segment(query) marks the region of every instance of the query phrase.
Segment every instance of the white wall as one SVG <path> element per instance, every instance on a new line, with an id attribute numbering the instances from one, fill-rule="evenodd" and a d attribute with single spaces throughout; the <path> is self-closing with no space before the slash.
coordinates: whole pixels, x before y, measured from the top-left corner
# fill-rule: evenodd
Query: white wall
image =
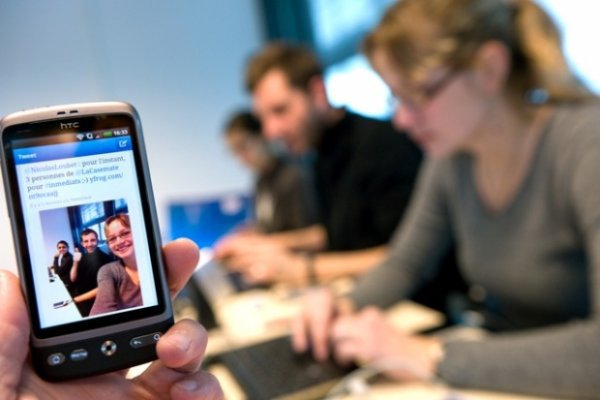
<path id="1" fill-rule="evenodd" d="M 597 50 L 597 39 L 600 32 L 600 26 L 597 21 L 600 10 L 600 2 L 585 0 L 537 0 L 551 15 L 559 27 L 563 36 L 564 50 L 571 65 L 589 87 L 597 93 L 600 93 L 600 54 Z"/>
<path id="2" fill-rule="evenodd" d="M 242 86 L 243 65 L 248 55 L 262 44 L 262 34 L 255 2 L 246 0 L 200 1 L 192 0 L 115 0 L 93 1 L 69 0 L 36 1 L 32 0 L 1 0 L 0 5 L 0 115 L 26 108 L 83 101 L 124 100 L 131 102 L 138 110 L 142 119 L 161 224 L 166 227 L 166 205 L 168 201 L 247 188 L 250 178 L 228 155 L 220 137 L 220 128 L 231 109 L 249 102 Z M 0 193 L 0 267 L 14 268 L 14 256 L 4 195 Z"/>
<path id="3" fill-rule="evenodd" d="M 75 248 L 75 243 L 72 242 L 72 234 L 67 208 L 58 208 L 54 209 L 42 211 L 40 217 L 42 224 L 42 237 L 45 239 L 43 245 L 45 257 L 48 266 L 52 265 L 54 256 L 57 252 L 57 245 L 60 240 L 63 240 L 67 242 L 69 247 L 69 252 L 73 253 Z"/>

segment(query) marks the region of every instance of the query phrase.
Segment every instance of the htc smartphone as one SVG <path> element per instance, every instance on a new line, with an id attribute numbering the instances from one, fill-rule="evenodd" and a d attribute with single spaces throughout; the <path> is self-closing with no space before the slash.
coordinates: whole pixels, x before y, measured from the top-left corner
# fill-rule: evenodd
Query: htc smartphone
<path id="1" fill-rule="evenodd" d="M 3 177 L 21 281 L 28 305 L 31 327 L 31 352 L 34 365 L 40 376 L 48 380 L 64 380 L 117 370 L 156 359 L 155 345 L 163 333 L 173 324 L 172 309 L 160 250 L 161 246 L 140 122 L 136 110 L 129 104 L 117 102 L 73 104 L 18 112 L 7 116 L 0 121 Z M 75 280 L 72 273 L 76 266 Z"/>

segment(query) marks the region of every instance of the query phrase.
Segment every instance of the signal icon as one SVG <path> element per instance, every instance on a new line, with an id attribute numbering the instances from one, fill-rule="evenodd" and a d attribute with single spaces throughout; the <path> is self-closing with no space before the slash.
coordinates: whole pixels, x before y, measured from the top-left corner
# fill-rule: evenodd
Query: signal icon
<path id="1" fill-rule="evenodd" d="M 84 138 L 84 134 L 79 133 L 79 134 L 76 135 L 77 139 L 80 141 Z"/>

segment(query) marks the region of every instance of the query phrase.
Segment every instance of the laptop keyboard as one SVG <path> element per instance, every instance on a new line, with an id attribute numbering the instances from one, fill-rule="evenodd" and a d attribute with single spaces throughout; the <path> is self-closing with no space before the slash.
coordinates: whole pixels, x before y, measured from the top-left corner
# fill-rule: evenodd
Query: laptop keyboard
<path id="1" fill-rule="evenodd" d="M 319 362 L 307 354 L 297 354 L 292 349 L 289 337 L 282 337 L 253 345 L 229 351 L 219 355 L 217 359 L 227 367 L 244 391 L 249 399 L 264 400 L 282 397 L 319 385 L 331 382 L 331 385 L 323 385 L 324 393 L 302 398 L 321 398 L 332 385 L 353 369 L 336 365 L 333 361 Z"/>

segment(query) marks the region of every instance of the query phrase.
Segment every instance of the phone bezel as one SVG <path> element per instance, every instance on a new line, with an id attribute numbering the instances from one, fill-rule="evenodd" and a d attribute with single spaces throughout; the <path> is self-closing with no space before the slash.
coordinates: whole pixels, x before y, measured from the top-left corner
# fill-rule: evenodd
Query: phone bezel
<path id="1" fill-rule="evenodd" d="M 31 112 L 24 116 L 19 116 L 15 124 L 10 124 L 11 118 L 6 118 L 3 122 L 10 121 L 2 130 L 2 146 L 4 175 L 17 257 L 24 290 L 28 300 L 33 336 L 38 339 L 45 339 L 76 334 L 80 337 L 86 337 L 80 333 L 88 331 L 89 336 L 108 331 L 111 327 L 119 325 L 120 329 L 140 325 L 134 321 L 149 319 L 154 321 L 169 319 L 172 314 L 160 248 L 160 240 L 153 199 L 140 122 L 135 109 L 126 103 L 95 104 L 86 108 L 69 106 L 64 108 L 77 110 L 77 115 L 63 114 L 56 113 L 54 117 L 44 117 L 48 112 Z M 28 243 L 24 226 L 24 212 L 20 199 L 14 159 L 12 152 L 12 141 L 17 138 L 43 141 L 64 131 L 59 128 L 59 123 L 79 122 L 79 128 L 70 131 L 88 131 L 115 128 L 127 126 L 129 128 L 143 216 L 147 228 L 146 235 L 155 280 L 154 285 L 158 301 L 157 305 L 83 320 L 71 323 L 43 328 L 41 327 L 37 303 L 37 296 L 33 282 L 31 263 L 28 253 Z"/>

